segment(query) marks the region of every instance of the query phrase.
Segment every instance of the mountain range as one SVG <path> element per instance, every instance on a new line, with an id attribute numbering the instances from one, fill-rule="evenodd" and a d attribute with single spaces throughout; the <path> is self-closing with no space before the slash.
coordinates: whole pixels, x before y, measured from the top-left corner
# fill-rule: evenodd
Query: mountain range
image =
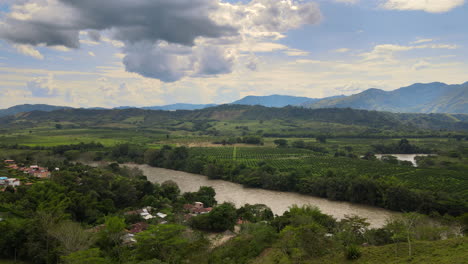
<path id="1" fill-rule="evenodd" d="M 329 98 L 317 101 L 306 102 L 301 105 L 307 108 L 349 108 L 370 110 L 411 113 L 468 113 L 468 82 L 458 85 L 448 85 L 444 83 L 435 82 L 426 84 L 417 83 L 410 86 L 391 91 L 385 91 L 378 89 L 369 89 L 361 93 L 349 96 L 337 98 Z"/>
<path id="2" fill-rule="evenodd" d="M 131 128 L 156 131 L 170 129 L 192 131 L 198 130 L 207 131 L 210 127 L 210 122 L 224 123 L 228 122 L 239 123 L 253 122 L 257 124 L 259 120 L 265 123 L 265 128 L 276 133 L 288 133 L 291 129 L 305 133 L 311 133 L 312 129 L 327 131 L 333 126 L 334 131 L 345 129 L 345 134 L 350 134 L 349 129 L 358 129 L 361 133 L 380 133 L 385 130 L 406 130 L 410 131 L 423 130 L 468 130 L 468 115 L 462 114 L 421 114 L 417 113 L 407 114 L 339 108 L 319 109 L 312 109 L 288 106 L 281 108 L 258 106 L 238 105 L 230 104 L 196 110 L 166 111 L 157 111 L 132 108 L 128 109 L 110 109 L 106 110 L 86 109 L 63 109 L 50 112 L 37 111 L 22 113 L 12 116 L 0 117 L 0 128 L 29 128 L 39 126 L 53 126 L 58 122 L 64 123 L 67 128 Z M 217 128 L 224 128 L 225 124 Z"/>
<path id="3" fill-rule="evenodd" d="M 229 104 L 240 105 L 257 105 L 269 107 L 277 107 L 294 106 L 317 109 L 318 108 L 348 108 L 405 113 L 461 113 L 468 114 L 468 82 L 457 85 L 450 85 L 438 82 L 424 84 L 418 83 L 391 91 L 386 91 L 374 88 L 366 90 L 358 94 L 347 96 L 342 95 L 323 98 L 313 98 L 284 95 L 254 96 L 247 96 Z M 14 115 L 22 112 L 41 111 L 48 112 L 61 109 L 69 109 L 72 107 L 46 105 L 42 104 L 32 105 L 26 104 L 11 107 L 7 109 L 0 110 L 0 116 Z M 116 109 L 124 109 L 137 108 L 147 110 L 163 110 L 167 111 L 182 110 L 197 110 L 217 106 L 214 104 L 189 104 L 179 103 L 169 105 L 141 107 L 125 106 L 113 108 Z M 95 110 L 103 110 L 107 108 L 88 108 Z"/>

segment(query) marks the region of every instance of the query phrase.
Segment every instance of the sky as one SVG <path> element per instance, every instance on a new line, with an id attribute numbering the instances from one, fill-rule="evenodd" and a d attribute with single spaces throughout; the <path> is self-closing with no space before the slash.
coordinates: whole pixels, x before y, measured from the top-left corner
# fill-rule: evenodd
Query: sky
<path id="1" fill-rule="evenodd" d="M 452 85 L 468 82 L 468 1 L 456 0 L 229 0 L 0 0 L 0 109 L 20 104 L 39 103 L 80 107 L 150 106 L 177 103 L 228 103 L 248 95 L 264 95 L 279 94 L 320 98 L 329 96 L 355 94 L 370 88 L 392 90 L 415 83 L 444 82 Z"/>

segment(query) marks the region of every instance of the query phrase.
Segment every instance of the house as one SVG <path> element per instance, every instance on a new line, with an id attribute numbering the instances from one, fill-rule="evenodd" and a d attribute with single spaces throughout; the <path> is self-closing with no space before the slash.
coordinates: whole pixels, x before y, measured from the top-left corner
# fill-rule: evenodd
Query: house
<path id="1" fill-rule="evenodd" d="M 145 208 L 133 211 L 129 211 L 124 213 L 126 215 L 135 215 L 139 214 L 143 219 L 147 220 L 155 218 L 153 215 L 151 215 L 149 211 L 153 208 L 150 207 L 147 207 Z"/>
<path id="2" fill-rule="evenodd" d="M 167 214 L 165 214 L 160 212 L 159 211 L 156 215 L 160 218 L 164 219 L 165 218 L 167 217 Z"/>
<path id="3" fill-rule="evenodd" d="M 186 204 L 184 205 L 184 209 L 195 215 L 200 214 L 204 214 L 208 213 L 212 211 L 212 207 L 204 208 L 204 204 L 200 202 L 196 202 L 193 204 Z"/>
<path id="4" fill-rule="evenodd" d="M 133 224 L 131 229 L 128 231 L 133 234 L 139 233 L 147 229 L 148 228 L 148 224 L 145 222 L 138 222 L 140 223 Z"/>
<path id="5" fill-rule="evenodd" d="M 146 208 L 144 208 L 140 214 L 143 219 L 148 220 L 154 218 L 154 216 L 150 214 Z"/>
<path id="6" fill-rule="evenodd" d="M 12 164 L 5 167 L 7 167 L 7 168 L 16 170 L 19 169 L 18 165 L 14 164 Z"/>
<path id="7" fill-rule="evenodd" d="M 19 179 L 14 178 L 0 177 L 0 185 L 5 186 L 9 186 L 16 187 L 21 185 L 21 183 Z"/>
<path id="8" fill-rule="evenodd" d="M 136 235 L 129 233 L 126 234 L 121 237 L 121 239 L 124 245 L 132 245 L 136 243 L 137 242 L 135 238 L 133 237 Z"/>
<path id="9" fill-rule="evenodd" d="M 48 178 L 52 175 L 51 174 L 48 170 L 48 169 L 41 167 L 37 165 L 33 165 L 28 168 L 19 168 L 19 170 L 25 172 L 23 173 L 28 174 L 35 177 L 43 179 Z"/>
<path id="10" fill-rule="evenodd" d="M 8 177 L 0 177 L 0 185 L 6 185 L 7 183 Z"/>
<path id="11" fill-rule="evenodd" d="M 249 223 L 249 221 L 245 220 L 244 221 L 242 217 L 238 219 L 236 223 L 238 225 L 240 225 Z"/>
<path id="12" fill-rule="evenodd" d="M 14 187 L 20 186 L 20 184 L 21 184 L 19 179 L 13 178 L 8 178 L 6 181 L 6 185 Z"/>

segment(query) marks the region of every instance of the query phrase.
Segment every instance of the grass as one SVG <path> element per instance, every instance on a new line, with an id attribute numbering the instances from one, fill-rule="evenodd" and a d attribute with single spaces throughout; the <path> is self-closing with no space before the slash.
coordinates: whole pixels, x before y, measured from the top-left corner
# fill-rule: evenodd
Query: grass
<path id="1" fill-rule="evenodd" d="M 165 138 L 165 134 L 158 131 L 143 131 L 123 129 L 57 129 L 35 129 L 37 130 L 26 131 L 22 131 L 0 135 L 0 144 L 17 144 L 29 146 L 45 146 L 47 147 L 60 145 L 75 144 L 81 142 L 87 143 L 92 142 L 99 142 L 106 146 L 111 146 L 120 143 L 129 142 L 137 144 L 151 144 Z"/>
<path id="2" fill-rule="evenodd" d="M 316 264 L 335 264 L 344 263 L 367 264 L 375 264 L 373 263 L 386 264 L 408 263 L 417 264 L 462 264 L 467 263 L 468 257 L 468 238 L 457 238 L 440 241 L 418 241 L 413 244 L 413 257 L 408 257 L 408 248 L 406 243 L 401 243 L 397 248 L 397 254 L 395 254 L 396 245 L 392 244 L 383 246 L 379 246 L 361 247 L 362 256 L 359 259 L 351 261 L 345 259 L 343 252 L 337 251 L 319 258 L 309 259 L 299 263 Z M 270 264 L 277 263 L 292 264 L 288 257 L 278 249 L 269 249 L 256 259 L 252 264 Z"/>

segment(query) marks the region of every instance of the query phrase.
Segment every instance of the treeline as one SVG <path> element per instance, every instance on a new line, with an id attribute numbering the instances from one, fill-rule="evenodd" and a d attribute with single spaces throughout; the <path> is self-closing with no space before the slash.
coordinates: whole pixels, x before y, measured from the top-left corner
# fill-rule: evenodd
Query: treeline
<path id="1" fill-rule="evenodd" d="M 434 132 L 433 130 L 413 132 L 409 131 L 377 130 L 362 132 L 332 133 L 328 133 L 325 135 L 329 138 L 356 138 L 363 139 L 361 138 L 376 139 L 396 139 L 404 137 L 407 138 L 453 138 L 459 141 L 463 140 L 468 141 L 468 136 L 463 134 L 453 135 L 452 132 L 446 132 L 440 131 Z M 316 138 L 319 133 L 309 133 L 298 131 L 294 131 L 290 132 L 265 132 L 261 135 L 264 137 L 275 138 L 289 138 L 293 137 L 304 138 Z"/>
<path id="2" fill-rule="evenodd" d="M 398 143 L 388 144 L 389 145 L 380 144 L 372 145 L 373 148 L 376 153 L 385 154 L 415 154 L 432 153 L 432 151 L 431 150 L 426 148 L 422 148 L 412 144 L 410 144 L 409 140 L 405 139 L 401 139 Z"/>
<path id="3" fill-rule="evenodd" d="M 253 135 L 245 135 L 247 136 L 239 137 L 231 137 L 217 141 L 213 142 L 214 144 L 231 145 L 240 143 L 256 145 L 263 145 L 263 139 L 261 136 Z"/>
<path id="4" fill-rule="evenodd" d="M 220 179 L 239 183 L 249 187 L 261 188 L 273 190 L 297 192 L 309 195 L 327 198 L 332 200 L 345 201 L 371 205 L 398 211 L 416 211 L 426 214 L 436 212 L 440 214 L 460 215 L 468 211 L 468 204 L 460 197 L 455 196 L 450 193 L 429 191 L 422 186 L 417 189 L 407 187 L 403 181 L 376 176 L 362 175 L 354 171 L 330 170 L 325 173 L 315 173 L 306 168 L 297 168 L 285 172 L 272 167 L 261 161 L 256 167 L 250 167 L 231 161 L 220 161 L 201 156 L 191 156 L 186 147 L 175 147 L 165 146 L 160 149 L 141 150 L 133 161 L 148 164 L 152 166 L 183 171 L 205 175 L 212 179 Z M 116 145 L 115 149 L 122 149 Z M 368 166 L 373 166 L 370 162 Z"/>
<path id="5" fill-rule="evenodd" d="M 3 149 L 10 149 L 31 150 L 51 150 L 53 154 L 57 154 L 62 155 L 67 151 L 73 150 L 84 151 L 103 149 L 105 147 L 99 142 L 93 142 L 87 143 L 81 142 L 77 144 L 60 145 L 51 147 L 43 146 L 31 146 L 16 144 L 0 144 L 0 148 Z"/>

